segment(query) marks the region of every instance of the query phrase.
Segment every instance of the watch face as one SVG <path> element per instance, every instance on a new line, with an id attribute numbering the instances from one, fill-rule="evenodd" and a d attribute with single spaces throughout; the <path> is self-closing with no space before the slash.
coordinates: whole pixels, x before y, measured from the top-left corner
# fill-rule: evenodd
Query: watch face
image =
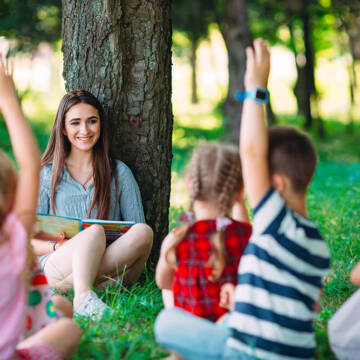
<path id="1" fill-rule="evenodd" d="M 256 98 L 261 100 L 265 100 L 267 98 L 267 94 L 266 92 L 261 90 L 257 90 L 256 93 Z"/>

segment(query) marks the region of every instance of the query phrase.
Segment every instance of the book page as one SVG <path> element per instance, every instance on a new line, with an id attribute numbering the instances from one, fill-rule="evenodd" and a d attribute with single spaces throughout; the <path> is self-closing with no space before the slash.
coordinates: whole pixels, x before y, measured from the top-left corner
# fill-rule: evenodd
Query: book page
<path id="1" fill-rule="evenodd" d="M 65 233 L 65 238 L 69 239 L 76 235 L 81 229 L 81 220 L 79 219 L 60 216 L 52 215 L 41 214 L 37 214 L 37 223 L 40 229 L 45 232 L 58 236 L 63 232 Z"/>

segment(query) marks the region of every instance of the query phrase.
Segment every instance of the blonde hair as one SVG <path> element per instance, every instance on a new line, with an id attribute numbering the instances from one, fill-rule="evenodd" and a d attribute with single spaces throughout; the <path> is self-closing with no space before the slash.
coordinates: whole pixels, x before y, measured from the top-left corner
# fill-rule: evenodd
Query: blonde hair
<path id="1" fill-rule="evenodd" d="M 14 199 L 16 188 L 17 175 L 14 166 L 9 158 L 4 152 L 0 150 L 0 230 L 6 217 L 6 216 L 11 209 L 12 204 Z"/>
<path id="2" fill-rule="evenodd" d="M 194 200 L 205 200 L 210 202 L 217 206 L 220 211 L 220 216 L 226 217 L 230 215 L 235 195 L 243 186 L 241 167 L 239 153 L 236 148 L 217 144 L 210 144 L 198 148 L 194 153 L 189 163 L 187 173 L 189 177 L 191 189 L 190 198 L 189 211 L 193 213 Z M 212 239 L 213 245 L 213 251 L 207 264 L 212 267 L 212 272 L 208 279 L 213 281 L 219 278 L 226 264 L 226 256 L 224 244 L 224 231 L 218 230 Z M 165 255 L 165 259 L 170 266 L 175 269 L 177 266 L 175 259 L 175 250 L 178 245 L 185 237 L 191 225 L 187 223 L 173 233 L 173 241 Z"/>

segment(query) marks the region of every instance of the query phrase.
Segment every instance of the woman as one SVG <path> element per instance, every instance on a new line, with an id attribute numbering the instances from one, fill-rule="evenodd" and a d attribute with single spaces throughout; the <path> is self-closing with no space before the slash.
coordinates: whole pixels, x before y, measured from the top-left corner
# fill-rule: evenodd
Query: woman
<path id="1" fill-rule="evenodd" d="M 130 170 L 123 162 L 110 157 L 108 133 L 102 106 L 96 97 L 84 90 L 78 89 L 68 93 L 61 100 L 47 148 L 42 158 L 38 212 L 81 218 L 92 218 L 133 221 L 137 223 L 133 226 L 120 238 L 107 247 L 103 228 L 99 225 L 93 225 L 67 241 L 59 243 L 46 242 L 34 239 L 33 244 L 36 254 L 41 255 L 40 260 L 51 286 L 62 289 L 72 286 L 74 290 L 74 310 L 76 314 L 100 317 L 107 307 L 90 288 L 94 285 L 103 286 L 107 281 L 101 283 L 102 275 L 112 278 L 125 273 L 124 283 L 134 283 L 141 274 L 151 250 L 153 234 L 151 228 L 146 225 L 138 186 Z"/>

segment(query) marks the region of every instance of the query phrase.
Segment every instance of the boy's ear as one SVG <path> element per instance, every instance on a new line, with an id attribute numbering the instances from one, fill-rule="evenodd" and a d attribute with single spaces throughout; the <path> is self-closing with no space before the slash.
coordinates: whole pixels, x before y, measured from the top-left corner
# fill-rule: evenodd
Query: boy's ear
<path id="1" fill-rule="evenodd" d="M 275 174 L 272 175 L 272 181 L 274 188 L 281 194 L 279 195 L 283 194 L 286 188 L 286 180 L 283 175 L 275 173 Z"/>

